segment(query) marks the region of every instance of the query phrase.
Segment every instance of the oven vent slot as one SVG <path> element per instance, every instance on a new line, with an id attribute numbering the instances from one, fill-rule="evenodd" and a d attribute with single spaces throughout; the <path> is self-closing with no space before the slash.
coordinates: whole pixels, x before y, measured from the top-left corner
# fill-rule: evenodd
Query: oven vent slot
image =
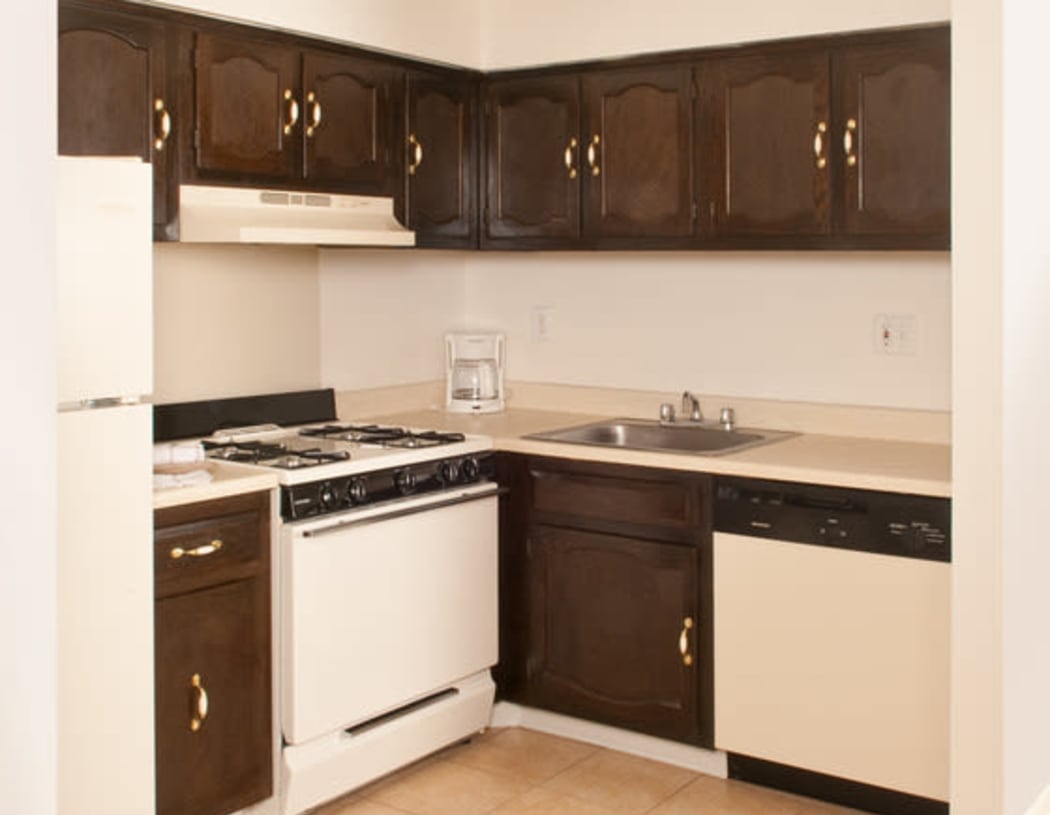
<path id="1" fill-rule="evenodd" d="M 398 708 L 349 728 L 344 731 L 347 735 L 357 736 L 383 725 L 392 720 L 403 717 L 451 697 L 459 695 L 459 690 L 455 688 L 448 688 Z"/>

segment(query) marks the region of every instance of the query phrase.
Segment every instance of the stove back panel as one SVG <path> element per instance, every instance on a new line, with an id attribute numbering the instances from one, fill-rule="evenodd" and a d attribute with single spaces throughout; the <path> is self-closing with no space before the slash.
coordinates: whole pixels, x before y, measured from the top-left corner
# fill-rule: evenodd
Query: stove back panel
<path id="1" fill-rule="evenodd" d="M 154 442 L 208 436 L 221 429 L 270 423 L 285 426 L 334 421 L 336 419 L 334 389 L 316 390 L 155 405 L 153 410 Z"/>

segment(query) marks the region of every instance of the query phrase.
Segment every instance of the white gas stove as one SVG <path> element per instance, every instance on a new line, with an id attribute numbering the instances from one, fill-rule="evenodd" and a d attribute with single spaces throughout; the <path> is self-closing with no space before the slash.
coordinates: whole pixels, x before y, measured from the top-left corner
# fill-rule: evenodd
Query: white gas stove
<path id="1" fill-rule="evenodd" d="M 297 815 L 488 726 L 495 689 L 489 671 L 498 658 L 498 492 L 491 441 L 485 437 L 414 428 L 336 422 L 332 392 L 324 391 L 157 407 L 154 418 L 157 440 L 202 437 L 207 457 L 245 468 L 271 468 L 277 473 L 281 491 L 278 574 L 279 703 L 282 743 L 280 795 L 282 815 Z"/>

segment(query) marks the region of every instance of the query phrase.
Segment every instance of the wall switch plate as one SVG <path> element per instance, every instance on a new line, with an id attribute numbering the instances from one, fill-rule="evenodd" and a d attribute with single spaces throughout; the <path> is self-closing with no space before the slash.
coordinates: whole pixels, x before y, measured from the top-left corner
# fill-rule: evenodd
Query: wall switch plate
<path id="1" fill-rule="evenodd" d="M 533 306 L 531 314 L 531 338 L 533 342 L 546 342 L 550 340 L 552 336 L 553 322 L 553 307 L 547 306 Z"/>
<path id="2" fill-rule="evenodd" d="M 874 318 L 874 351 L 879 354 L 896 355 L 914 355 L 917 350 L 917 338 L 916 319 L 914 315 L 893 315 L 879 314 Z"/>

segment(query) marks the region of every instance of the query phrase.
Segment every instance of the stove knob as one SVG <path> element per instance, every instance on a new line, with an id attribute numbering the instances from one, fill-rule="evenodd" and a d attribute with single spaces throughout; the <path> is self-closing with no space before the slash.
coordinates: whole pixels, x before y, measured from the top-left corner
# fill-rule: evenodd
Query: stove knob
<path id="1" fill-rule="evenodd" d="M 447 483 L 454 483 L 459 479 L 460 473 L 460 467 L 458 462 L 454 460 L 444 460 L 439 466 L 439 473 L 443 481 Z"/>
<path id="2" fill-rule="evenodd" d="M 401 470 L 396 473 L 394 478 L 396 487 L 401 494 L 405 495 L 409 493 L 414 489 L 416 481 L 415 475 L 409 470 Z"/>
<path id="3" fill-rule="evenodd" d="M 319 489 L 319 499 L 321 506 L 324 511 L 330 511 L 336 508 L 338 504 L 338 497 L 336 489 L 331 482 L 324 482 Z"/>
<path id="4" fill-rule="evenodd" d="M 363 478 L 354 478 L 349 482 L 346 493 L 349 503 L 356 504 L 364 503 L 368 496 L 367 484 Z"/>
<path id="5" fill-rule="evenodd" d="M 462 461 L 462 469 L 463 479 L 467 482 L 472 482 L 477 481 L 480 475 L 480 466 L 477 458 L 473 456 L 469 456 Z"/>

